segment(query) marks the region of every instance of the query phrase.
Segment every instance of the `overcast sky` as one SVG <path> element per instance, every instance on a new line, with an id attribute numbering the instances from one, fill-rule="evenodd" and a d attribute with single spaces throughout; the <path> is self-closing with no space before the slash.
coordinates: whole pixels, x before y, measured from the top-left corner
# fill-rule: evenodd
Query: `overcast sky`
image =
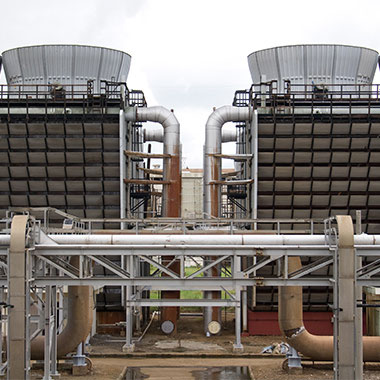
<path id="1" fill-rule="evenodd" d="M 21 46 L 40 44 L 82 44 L 109 47 L 125 51 L 133 57 L 128 82 L 129 89 L 140 89 L 144 91 L 149 106 L 161 105 L 174 110 L 181 125 L 181 137 L 183 148 L 183 165 L 195 168 L 202 166 L 202 148 L 204 141 L 204 126 L 213 107 L 231 104 L 235 90 L 249 88 L 251 83 L 247 62 L 247 55 L 256 50 L 283 45 L 311 43 L 326 43 L 355 45 L 367 47 L 380 51 L 380 0 L 295 1 L 201 0 L 67 0 L 63 1 L 45 0 L 10 0 L 1 2 L 1 20 L 0 51 Z M 1 83 L 6 82 L 2 74 Z"/>

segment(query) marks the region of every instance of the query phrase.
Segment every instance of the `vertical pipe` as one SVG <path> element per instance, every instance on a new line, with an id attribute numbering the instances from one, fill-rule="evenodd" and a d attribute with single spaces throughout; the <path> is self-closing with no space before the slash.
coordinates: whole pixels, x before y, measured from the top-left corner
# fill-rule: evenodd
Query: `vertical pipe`
<path id="1" fill-rule="evenodd" d="M 126 189 L 126 185 L 124 182 L 127 173 L 126 166 L 126 157 L 124 153 L 126 149 L 126 124 L 124 109 L 126 101 L 125 95 L 126 89 L 124 83 L 120 87 L 120 92 L 122 103 L 122 108 L 119 115 L 119 170 L 120 176 L 119 180 L 120 192 L 120 218 L 123 219 L 126 217 L 127 202 L 129 201 L 129 196 L 127 199 Z M 125 287 L 121 285 L 121 303 L 122 307 L 125 307 Z M 124 270 L 125 267 L 125 257 L 122 255 L 120 256 L 121 266 Z M 123 230 L 125 229 L 125 222 L 120 222 L 120 229 Z M 125 76 L 122 77 L 122 82 L 125 82 Z"/>
<path id="2" fill-rule="evenodd" d="M 222 128 L 225 123 L 232 121 L 248 121 L 251 117 L 251 111 L 249 107 L 244 107 L 224 106 L 217 109 L 214 108 L 213 112 L 208 118 L 205 129 L 204 167 L 204 213 L 207 218 L 216 217 L 220 217 L 221 205 L 221 191 L 220 186 L 212 183 L 212 182 L 221 180 L 221 158 L 217 156 L 222 153 Z M 206 306 L 205 313 L 205 327 L 212 321 L 207 318 L 211 318 L 221 323 L 221 319 L 220 308 L 213 308 L 211 313 Z M 220 298 L 220 292 L 213 290 L 211 298 Z M 217 269 L 213 266 L 213 275 L 218 275 Z M 209 298 L 208 292 L 205 292 L 205 298 Z"/>
<path id="3" fill-rule="evenodd" d="M 251 173 L 253 181 L 252 191 L 251 198 L 253 202 L 253 209 L 252 218 L 257 220 L 258 194 L 258 113 L 255 109 L 253 113 L 252 128 L 252 148 L 253 158 L 252 173 Z M 257 224 L 255 221 L 254 225 L 254 229 L 257 230 Z"/>
<path id="4" fill-rule="evenodd" d="M 164 130 L 164 153 L 171 156 L 164 158 L 163 170 L 164 180 L 169 182 L 169 184 L 164 185 L 162 205 L 163 209 L 163 216 L 168 217 L 181 217 L 181 171 L 180 148 L 180 125 L 173 112 L 161 107 L 153 107 L 131 108 L 127 109 L 125 117 L 127 121 L 151 121 L 160 123 Z M 179 307 L 164 307 L 161 316 L 163 321 L 170 320 L 173 324 L 176 331 L 177 321 L 179 317 Z M 180 298 L 180 291 L 161 291 L 162 298 Z M 180 268 L 178 259 L 169 268 L 175 272 L 179 273 Z M 165 257 L 163 264 L 171 262 L 174 257 Z"/>
<path id="5" fill-rule="evenodd" d="M 124 110 L 122 109 L 119 114 L 119 167 L 120 171 L 119 175 L 120 179 L 120 218 L 125 218 L 126 216 L 127 201 L 126 192 L 126 186 L 124 180 L 126 177 L 126 158 L 124 152 L 126 149 L 126 123 Z M 125 222 L 121 222 L 120 227 L 122 230 L 125 229 Z"/>

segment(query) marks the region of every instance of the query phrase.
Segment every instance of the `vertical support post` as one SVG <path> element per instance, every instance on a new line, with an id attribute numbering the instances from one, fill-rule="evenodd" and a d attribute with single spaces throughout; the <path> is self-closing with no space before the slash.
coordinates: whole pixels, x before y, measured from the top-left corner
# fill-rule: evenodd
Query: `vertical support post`
<path id="1" fill-rule="evenodd" d="M 124 353 L 125 352 L 134 352 L 134 344 L 132 343 L 133 325 L 133 316 L 132 307 L 130 303 L 132 296 L 132 286 L 126 286 L 125 297 L 125 305 L 126 305 L 125 309 L 126 313 L 126 341 L 122 349 Z M 130 278 L 134 278 L 134 255 L 129 255 L 128 260 L 127 267 L 130 274 Z"/>
<path id="2" fill-rule="evenodd" d="M 50 329 L 51 323 L 51 286 L 46 286 L 45 291 L 45 303 L 44 314 L 45 320 L 44 329 L 45 333 L 44 346 L 44 375 L 43 380 L 51 380 L 50 371 L 50 367 L 51 345 L 51 327 Z"/>
<path id="3" fill-rule="evenodd" d="M 29 364 L 26 353 L 28 344 L 26 335 L 27 331 L 26 326 L 28 319 L 26 313 L 26 291 L 29 290 L 25 280 L 26 278 L 26 232 L 28 216 L 24 215 L 15 215 L 12 220 L 10 245 L 8 259 L 8 304 L 12 305 L 9 311 L 8 338 L 8 368 L 7 379 L 23 379 L 29 377 Z"/>
<path id="4" fill-rule="evenodd" d="M 355 357 L 356 361 L 355 366 L 355 374 L 357 379 L 362 379 L 363 375 L 363 320 L 362 322 L 363 314 L 363 309 L 359 307 L 356 307 L 355 312 L 355 327 L 356 335 L 355 339 L 356 343 L 356 352 Z M 361 214 L 361 210 L 356 210 L 356 234 L 359 235 L 362 233 L 362 228 L 361 221 L 362 217 Z M 356 286 L 355 289 L 356 292 L 355 297 L 355 301 L 363 300 L 363 290 L 361 286 Z M 362 259 L 359 255 L 356 258 L 356 268 L 355 272 L 362 267 Z M 356 279 L 356 272 L 355 277 Z"/>
<path id="5" fill-rule="evenodd" d="M 339 305 L 338 282 L 338 248 L 333 250 L 333 360 L 334 380 L 338 380 L 338 337 L 339 315 Z"/>
<path id="6" fill-rule="evenodd" d="M 52 323 L 51 330 L 52 330 L 51 337 L 51 375 L 54 376 L 58 376 L 59 374 L 57 368 L 57 328 L 58 324 L 57 323 L 58 319 L 57 306 L 57 287 L 52 285 L 51 290 L 51 296 L 52 318 Z"/>
<path id="7" fill-rule="evenodd" d="M 352 380 L 359 379 L 356 374 L 361 371 L 356 367 L 357 363 L 356 356 L 359 355 L 355 321 L 356 311 L 356 297 L 357 293 L 356 280 L 356 258 L 354 246 L 354 232 L 352 220 L 350 216 L 337 216 L 337 220 L 339 233 L 338 252 L 338 292 L 339 298 L 338 313 L 338 354 L 337 367 L 339 380 Z M 362 367 L 362 361 L 359 366 Z"/>
<path id="8" fill-rule="evenodd" d="M 248 320 L 247 295 L 247 288 L 245 285 L 242 289 L 241 293 L 242 295 L 242 318 L 243 332 L 247 332 L 248 330 Z"/>
<path id="9" fill-rule="evenodd" d="M 4 376 L 3 365 L 3 359 L 2 361 L 3 353 L 3 314 L 1 306 L 0 309 L 0 376 Z M 4 299 L 4 287 L 1 287 L 0 290 L 0 301 L 2 302 L 6 301 Z"/>
<path id="10" fill-rule="evenodd" d="M 241 342 L 241 286 L 236 285 L 235 290 L 235 298 L 236 302 L 235 309 L 235 342 L 233 346 L 233 352 L 243 352 L 244 348 Z M 241 257 L 235 253 L 234 258 L 234 276 L 235 278 L 239 277 L 241 270 Z"/>

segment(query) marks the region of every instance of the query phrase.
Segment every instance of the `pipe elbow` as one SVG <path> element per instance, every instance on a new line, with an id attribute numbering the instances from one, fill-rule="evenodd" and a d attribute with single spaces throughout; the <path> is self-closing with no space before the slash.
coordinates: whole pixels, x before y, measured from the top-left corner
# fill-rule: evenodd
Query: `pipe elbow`
<path id="1" fill-rule="evenodd" d="M 250 120 L 251 116 L 251 111 L 250 107 L 243 107 L 229 106 L 225 105 L 213 111 L 210 115 L 206 123 L 206 140 L 213 140 L 213 136 L 215 133 L 219 133 L 224 124 L 228 122 L 233 122 L 246 121 Z"/>
<path id="2" fill-rule="evenodd" d="M 129 122 L 133 122 L 137 121 L 137 107 L 126 107 L 126 109 L 125 110 L 121 110 L 120 113 L 121 115 L 124 114 L 125 121 Z"/>

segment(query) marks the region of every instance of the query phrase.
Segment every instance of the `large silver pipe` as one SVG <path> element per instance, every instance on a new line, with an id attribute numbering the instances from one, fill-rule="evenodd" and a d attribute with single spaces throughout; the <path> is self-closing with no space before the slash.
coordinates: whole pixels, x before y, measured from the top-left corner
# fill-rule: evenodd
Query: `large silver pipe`
<path id="1" fill-rule="evenodd" d="M 231 142 L 236 142 L 237 140 L 237 131 L 236 129 L 234 130 L 223 130 L 222 133 L 222 143 Z"/>
<path id="2" fill-rule="evenodd" d="M 143 132 L 144 142 L 153 141 L 163 143 L 164 141 L 164 135 L 162 129 L 156 129 L 152 130 L 145 128 L 143 128 Z"/>
<path id="3" fill-rule="evenodd" d="M 169 156 L 164 158 L 163 169 L 163 177 L 164 183 L 162 198 L 162 215 L 165 217 L 181 217 L 181 171 L 180 148 L 180 125 L 173 112 L 161 106 L 153 107 L 135 107 L 126 109 L 126 121 L 146 121 L 157 122 L 162 125 L 164 130 L 163 141 L 164 146 L 163 153 Z M 176 323 L 180 313 L 178 307 L 164 307 L 161 314 L 163 322 L 169 320 L 175 325 L 174 330 L 176 330 Z M 167 263 L 172 271 L 179 273 L 180 268 L 178 260 L 172 260 L 175 258 L 170 256 L 166 258 L 168 262 L 163 262 L 164 266 Z M 180 291 L 162 291 L 161 298 L 180 298 Z"/>
<path id="4" fill-rule="evenodd" d="M 124 112 L 124 110 L 120 110 L 119 119 L 119 159 L 120 165 L 119 169 L 120 181 L 120 218 L 126 218 L 127 199 L 126 192 L 126 187 L 123 180 L 127 178 L 126 167 L 126 158 L 124 152 L 126 149 L 126 122 Z M 125 222 L 120 222 L 120 228 L 125 230 Z"/>
<path id="5" fill-rule="evenodd" d="M 204 214 L 209 218 L 213 216 L 218 218 L 220 209 L 220 186 L 210 184 L 213 181 L 217 181 L 221 179 L 221 158 L 214 155 L 221 154 L 222 134 L 222 128 L 225 123 L 230 122 L 248 121 L 251 117 L 251 111 L 249 107 L 224 106 L 215 110 L 209 117 L 206 124 L 205 134 L 204 167 Z"/>
<path id="6" fill-rule="evenodd" d="M 122 235 L 116 234 L 114 235 L 49 235 L 50 238 L 59 244 L 94 244 L 117 245 L 145 244 L 160 245 L 218 245 L 233 245 L 278 246 L 293 246 L 294 249 L 301 248 L 301 245 L 309 245 L 328 246 L 324 235 L 226 235 L 154 235 Z M 363 234 L 359 235 L 355 235 L 355 246 L 380 245 L 380 235 L 370 235 Z"/>
<path id="7" fill-rule="evenodd" d="M 152 107 L 128 107 L 125 111 L 125 120 L 134 122 L 139 121 L 144 122 L 148 121 L 157 122 L 162 125 L 164 132 L 163 142 L 164 144 L 164 153 L 172 157 L 164 159 L 164 165 L 163 169 L 164 181 L 170 181 L 170 185 L 164 186 L 163 199 L 163 216 L 172 217 L 179 217 L 181 212 L 181 187 L 180 164 L 180 125 L 173 112 L 161 106 L 156 106 Z"/>
<path id="8" fill-rule="evenodd" d="M 190 246 L 192 245 L 207 246 L 229 246 L 248 245 L 260 247 L 271 246 L 285 246 L 290 249 L 304 248 L 304 246 L 328 246 L 324 235 L 222 235 L 159 235 L 155 234 L 149 235 L 122 235 L 118 234 L 84 235 L 63 235 L 49 234 L 49 238 L 57 244 L 82 245 L 167 245 Z M 375 246 L 380 245 L 380 235 L 372 235 L 363 234 L 354 236 L 355 247 L 359 248 L 362 246 Z M 10 235 L 0 235 L 0 245 L 5 246 L 9 246 L 10 240 Z"/>

